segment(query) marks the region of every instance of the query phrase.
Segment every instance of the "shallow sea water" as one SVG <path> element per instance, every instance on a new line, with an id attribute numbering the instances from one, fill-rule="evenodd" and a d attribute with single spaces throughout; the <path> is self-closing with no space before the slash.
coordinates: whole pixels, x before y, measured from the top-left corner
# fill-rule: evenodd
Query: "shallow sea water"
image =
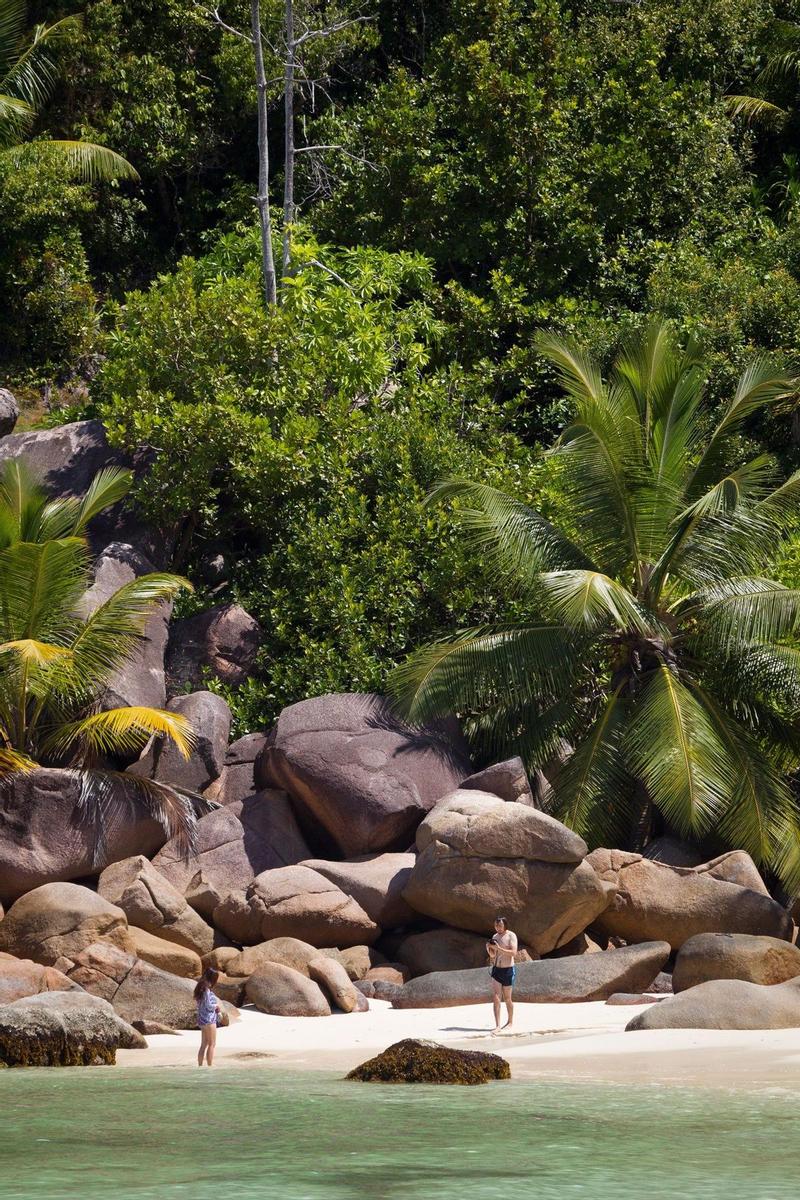
<path id="1" fill-rule="evenodd" d="M 0 1194 L 4 1200 L 178 1200 L 252 1200 L 274 1197 L 289 1200 L 511 1200 L 515 1198 L 609 1200 L 795 1200 L 800 1190 L 799 1089 L 748 1092 L 648 1086 L 513 1081 L 474 1088 L 351 1084 L 330 1073 L 292 1073 L 254 1068 L 211 1070 L 99 1068 L 0 1072 Z"/>

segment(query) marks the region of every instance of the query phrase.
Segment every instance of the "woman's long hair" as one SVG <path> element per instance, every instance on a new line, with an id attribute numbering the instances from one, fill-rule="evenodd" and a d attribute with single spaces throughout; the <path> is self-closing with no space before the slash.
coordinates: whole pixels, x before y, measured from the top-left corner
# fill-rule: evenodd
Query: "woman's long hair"
<path id="1" fill-rule="evenodd" d="M 199 1001 L 207 991 L 211 989 L 216 983 L 219 977 L 219 972 L 213 968 L 210 967 L 206 969 L 194 988 L 194 997 L 196 1001 Z"/>

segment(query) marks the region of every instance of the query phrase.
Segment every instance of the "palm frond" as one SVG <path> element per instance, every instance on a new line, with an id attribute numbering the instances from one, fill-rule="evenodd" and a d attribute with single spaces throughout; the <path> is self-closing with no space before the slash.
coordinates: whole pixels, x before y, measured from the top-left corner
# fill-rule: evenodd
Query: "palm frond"
<path id="1" fill-rule="evenodd" d="M 44 666 L 58 659 L 70 656 L 71 652 L 68 648 L 60 645 L 54 645 L 31 639 L 18 639 L 0 644 L 0 655 L 7 653 L 14 653 L 25 663 L 35 666 Z"/>
<path id="2" fill-rule="evenodd" d="M 559 771 L 553 787 L 549 810 L 581 836 L 598 836 L 604 841 L 620 835 L 620 818 L 624 818 L 632 782 L 625 768 L 621 746 L 627 719 L 626 705 L 620 687 L 609 694 L 573 752 Z"/>
<path id="3" fill-rule="evenodd" d="M 725 108 L 731 118 L 744 120 L 747 124 L 758 123 L 773 126 L 778 126 L 784 123 L 789 114 L 787 110 L 762 98 L 753 96 L 730 94 L 724 97 Z"/>
<path id="4" fill-rule="evenodd" d="M 389 688 L 400 711 L 412 721 L 421 722 L 443 714 L 481 709 L 501 695 L 510 705 L 512 696 L 523 699 L 552 692 L 557 676 L 571 657 L 574 641 L 568 630 L 549 624 L 534 625 L 508 625 L 471 629 L 421 648 L 390 675 Z"/>
<path id="5" fill-rule="evenodd" d="M 30 638 L 55 644 L 66 644 L 77 623 L 71 612 L 86 585 L 88 573 L 87 551 L 84 540 L 72 538 L 46 542 L 42 544 L 18 543 L 0 551 L 0 636 L 5 642 Z"/>
<path id="6" fill-rule="evenodd" d="M 712 639 L 720 651 L 749 643 L 763 644 L 781 641 L 795 633 L 800 619 L 800 591 L 788 588 L 772 580 L 756 577 L 730 578 L 695 594 L 684 601 L 678 611 L 684 621 L 696 622 L 702 634 Z"/>
<path id="7" fill-rule="evenodd" d="M 652 802 L 681 834 L 698 836 L 706 832 L 725 810 L 735 778 L 725 749 L 707 712 L 694 694 L 666 666 L 661 665 L 652 672 L 646 681 L 627 730 L 624 751 L 630 770 L 642 781 Z"/>
<path id="8" fill-rule="evenodd" d="M 144 634 L 147 621 L 161 603 L 172 601 L 180 590 L 191 590 L 191 586 L 185 579 L 168 573 L 151 573 L 131 581 L 119 589 L 94 611 L 81 627 L 71 646 L 72 658 L 69 671 L 58 685 L 66 694 L 74 688 L 77 695 L 85 689 L 93 690 L 103 686 L 116 669 L 128 661 Z"/>
<path id="9" fill-rule="evenodd" d="M 536 511 L 494 488 L 459 478 L 451 478 L 441 482 L 432 490 L 426 502 L 431 503 L 454 499 L 460 502 L 455 514 L 466 530 L 468 543 L 492 567 L 500 581 L 506 585 L 516 579 L 526 592 L 534 587 L 540 570 L 554 567 L 571 566 L 591 567 L 592 563 L 572 542 Z"/>
<path id="10" fill-rule="evenodd" d="M 188 758 L 195 743 L 195 734 L 188 720 L 179 713 L 140 706 L 132 706 L 101 711 L 62 725 L 43 742 L 47 751 L 64 756 L 78 744 L 94 755 L 127 754 L 141 750 L 152 736 L 169 737 L 184 758 Z"/>
<path id="11" fill-rule="evenodd" d="M 49 139 L 30 143 L 27 150 L 55 153 L 64 163 L 68 171 L 76 177 L 90 183 L 123 180 L 139 181 L 140 176 L 136 169 L 122 156 L 107 147 L 85 141 Z"/>
<path id="12" fill-rule="evenodd" d="M 624 586 L 613 579 L 596 571 L 572 570 L 547 572 L 540 575 L 541 583 L 555 616 L 569 629 L 582 630 L 593 630 L 607 624 L 622 630 L 634 629 L 646 635 L 659 630 L 659 624 L 654 615 L 647 612 Z"/>
<path id="13" fill-rule="evenodd" d="M 4 77 L 5 73 L 18 55 L 23 39 L 27 14 L 27 8 L 25 0 L 0 0 L 0 80 Z"/>
<path id="14" fill-rule="evenodd" d="M 198 803 L 182 790 L 136 775 L 114 771 L 84 768 L 73 771 L 80 783 L 79 804 L 83 820 L 91 825 L 93 834 L 93 855 L 95 868 L 107 861 L 109 832 L 116 826 L 128 824 L 139 815 L 133 802 L 134 797 L 140 801 L 153 819 L 159 823 L 169 839 L 176 839 L 178 849 L 187 855 L 194 852 Z M 200 801 L 200 813 L 211 810 Z"/>
<path id="15" fill-rule="evenodd" d="M 30 772 L 38 765 L 26 755 L 6 747 L 0 747 L 0 779 L 16 774 Z"/>
<path id="16" fill-rule="evenodd" d="M 30 41 L 7 68 L 2 83 L 4 90 L 19 97 L 37 111 L 49 99 L 56 81 L 56 70 L 49 54 L 49 49 L 82 26 L 81 16 L 67 16 L 49 26 L 39 24 L 34 28 Z"/>
<path id="17" fill-rule="evenodd" d="M 582 347 L 568 339 L 546 332 L 541 332 L 534 338 L 534 343 L 540 354 L 555 366 L 560 386 L 571 397 L 580 404 L 585 402 L 598 403 L 602 397 L 603 385 L 599 369 Z"/>

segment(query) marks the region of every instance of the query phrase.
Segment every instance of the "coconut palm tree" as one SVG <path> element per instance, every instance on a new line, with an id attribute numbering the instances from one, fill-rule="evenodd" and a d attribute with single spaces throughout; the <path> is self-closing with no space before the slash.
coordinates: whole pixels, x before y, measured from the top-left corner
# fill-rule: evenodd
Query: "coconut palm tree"
<path id="1" fill-rule="evenodd" d="M 55 88 L 57 75 L 50 51 L 82 25 L 80 16 L 68 16 L 49 26 L 38 24 L 30 35 L 27 31 L 25 0 L 0 0 L 0 153 L 19 154 L 40 110 Z M 37 140 L 27 146 L 27 153 L 49 153 L 57 155 L 76 176 L 87 180 L 138 179 L 138 173 L 127 160 L 106 147 L 79 140 Z"/>
<path id="2" fill-rule="evenodd" d="M 777 88 L 795 87 L 800 77 L 800 25 L 786 21 L 775 21 L 771 28 L 773 51 L 767 58 L 765 65 L 755 79 L 756 91 L 768 92 Z M 769 100 L 764 96 L 745 94 L 740 95 L 728 94 L 724 99 L 730 116 L 742 118 L 748 122 L 756 122 L 774 126 L 783 124 L 789 115 L 789 110 Z"/>
<path id="3" fill-rule="evenodd" d="M 437 486 L 431 500 L 453 500 L 470 542 L 505 586 L 516 588 L 523 618 L 464 631 L 418 650 L 393 676 L 393 690 L 407 716 L 420 721 L 449 711 L 461 714 L 484 754 L 522 754 L 529 768 L 543 767 L 568 750 L 569 756 L 554 776 L 547 807 L 594 843 L 629 836 L 642 811 L 658 810 L 672 829 L 695 837 L 713 833 L 726 844 L 737 845 L 793 883 L 800 881 L 797 809 L 786 775 L 800 765 L 800 653 L 792 639 L 800 618 L 800 593 L 764 575 L 800 514 L 800 471 L 779 483 L 774 463 L 765 455 L 741 462 L 736 435 L 750 414 L 794 397 L 797 382 L 761 358 L 744 371 L 732 399 L 713 425 L 703 405 L 704 372 L 696 345 L 680 346 L 667 324 L 656 324 L 619 355 L 606 382 L 592 358 L 567 340 L 544 334 L 537 344 L 556 369 L 574 415 L 554 450 L 563 492 L 566 534 L 528 506 L 481 483 L 454 479 Z"/>
<path id="4" fill-rule="evenodd" d="M 116 469 L 101 470 L 84 497 L 50 500 L 16 462 L 11 462 L 0 480 L 0 777 L 39 766 L 64 766 L 80 774 L 83 802 L 102 818 L 116 801 L 124 802 L 113 760 L 137 753 L 152 736 L 170 738 L 185 757 L 189 755 L 194 735 L 184 717 L 170 711 L 138 706 L 103 709 L 98 702 L 112 675 L 129 661 L 155 608 L 189 584 L 169 573 L 149 573 L 126 584 L 88 615 L 82 601 L 90 582 L 90 560 L 86 532 L 89 520 L 128 493 L 131 473 Z M 178 788 L 124 774 L 128 796 L 133 785 L 167 833 L 190 841 L 198 799 Z M 102 842 L 102 820 L 97 829 Z"/>

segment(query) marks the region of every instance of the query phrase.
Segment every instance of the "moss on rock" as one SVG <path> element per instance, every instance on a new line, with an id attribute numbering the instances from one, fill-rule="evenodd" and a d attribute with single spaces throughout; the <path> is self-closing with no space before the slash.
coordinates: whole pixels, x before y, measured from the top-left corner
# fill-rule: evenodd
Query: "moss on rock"
<path id="1" fill-rule="evenodd" d="M 347 1075 L 347 1079 L 365 1082 L 422 1083 L 473 1085 L 511 1078 L 510 1065 L 500 1056 L 480 1051 L 462 1050 L 446 1047 L 430 1041 L 415 1039 L 406 1039 L 392 1045 L 380 1054 L 357 1067 Z"/>

